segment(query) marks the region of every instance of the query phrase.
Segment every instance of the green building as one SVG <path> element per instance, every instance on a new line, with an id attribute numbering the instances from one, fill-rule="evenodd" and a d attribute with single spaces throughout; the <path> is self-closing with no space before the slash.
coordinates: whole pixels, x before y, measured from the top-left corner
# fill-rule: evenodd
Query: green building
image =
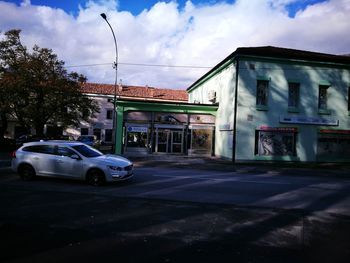
<path id="1" fill-rule="evenodd" d="M 190 86 L 187 90 L 189 94 L 189 102 L 195 105 L 210 104 L 218 106 L 215 122 L 215 137 L 213 153 L 219 157 L 241 162 L 246 161 L 300 161 L 304 162 L 345 161 L 350 161 L 350 105 L 349 101 L 350 91 L 350 57 L 266 46 L 253 48 L 239 48 Z"/>
<path id="2" fill-rule="evenodd" d="M 127 156 L 146 156 L 152 154 L 161 154 L 166 155 L 173 154 L 206 156 L 214 155 L 214 144 L 215 118 L 218 105 L 196 104 L 184 102 L 159 101 L 151 100 L 144 101 L 136 100 L 118 99 L 117 104 L 116 150 L 117 153 L 122 153 Z"/>

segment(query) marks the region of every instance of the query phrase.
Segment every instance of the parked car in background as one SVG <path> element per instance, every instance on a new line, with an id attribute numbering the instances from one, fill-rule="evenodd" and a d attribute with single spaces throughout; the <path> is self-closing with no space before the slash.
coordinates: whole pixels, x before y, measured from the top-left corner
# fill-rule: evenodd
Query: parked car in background
<path id="1" fill-rule="evenodd" d="M 39 141 L 44 138 L 39 137 L 35 135 L 27 134 L 23 135 L 22 135 L 15 140 L 17 148 L 18 147 L 19 147 L 23 145 L 23 144 L 28 142 Z"/>
<path id="2" fill-rule="evenodd" d="M 107 182 L 123 181 L 132 178 L 134 170 L 132 161 L 117 155 L 105 155 L 97 150 L 81 142 L 61 141 L 42 141 L 26 143 L 12 154 L 12 169 L 16 172 L 25 180 L 29 180 L 33 179 L 37 176 L 41 176 L 69 178 L 84 180 L 95 186 L 101 185 Z"/>
<path id="3" fill-rule="evenodd" d="M 99 145 L 98 139 L 97 141 L 96 136 L 92 135 L 82 135 L 78 137 L 77 141 L 81 142 L 87 145 L 94 147 L 95 147 Z"/>
<path id="4" fill-rule="evenodd" d="M 27 134 L 23 135 L 22 135 L 15 140 L 17 149 L 25 143 L 30 142 L 40 141 L 55 140 L 63 140 L 70 141 L 75 139 L 71 136 L 67 135 L 46 136 L 44 136 L 40 137 L 36 135 Z"/>

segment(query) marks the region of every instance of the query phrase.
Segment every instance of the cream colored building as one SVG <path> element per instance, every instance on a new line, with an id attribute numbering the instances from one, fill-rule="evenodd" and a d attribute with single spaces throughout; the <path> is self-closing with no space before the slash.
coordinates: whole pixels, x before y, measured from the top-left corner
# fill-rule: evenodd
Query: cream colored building
<path id="1" fill-rule="evenodd" d="M 350 77 L 350 57 L 326 54 L 268 46 L 252 48 L 239 48 L 193 84 L 187 89 L 190 103 L 218 104 L 218 111 L 216 116 L 215 143 L 215 156 L 238 161 L 305 161 L 309 162 L 322 161 L 350 161 L 350 105 L 349 101 Z"/>

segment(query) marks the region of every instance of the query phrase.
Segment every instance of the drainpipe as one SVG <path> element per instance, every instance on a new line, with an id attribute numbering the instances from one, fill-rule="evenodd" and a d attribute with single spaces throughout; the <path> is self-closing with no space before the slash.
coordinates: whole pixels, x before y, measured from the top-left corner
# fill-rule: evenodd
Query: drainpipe
<path id="1" fill-rule="evenodd" d="M 237 123 L 237 113 L 238 95 L 238 86 L 239 68 L 239 62 L 238 57 L 235 58 L 236 66 L 236 75 L 235 86 L 234 105 L 234 113 L 233 132 L 233 141 L 232 158 L 232 162 L 235 163 L 236 161 L 236 147 L 237 129 L 236 131 Z"/>

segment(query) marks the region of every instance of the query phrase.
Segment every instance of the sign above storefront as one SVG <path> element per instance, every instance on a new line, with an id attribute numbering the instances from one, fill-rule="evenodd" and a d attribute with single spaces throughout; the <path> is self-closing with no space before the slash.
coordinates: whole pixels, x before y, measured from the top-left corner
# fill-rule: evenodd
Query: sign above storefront
<path id="1" fill-rule="evenodd" d="M 343 134 L 350 135 L 350 130 L 338 130 L 326 129 L 322 129 L 318 131 L 320 132 L 318 133 L 329 134 Z"/>
<path id="2" fill-rule="evenodd" d="M 329 118 L 319 117 L 296 116 L 295 116 L 280 116 L 280 123 L 297 124 L 317 125 L 328 126 L 338 126 L 339 124 L 339 120 Z"/>
<path id="3" fill-rule="evenodd" d="M 260 126 L 259 129 L 261 131 L 279 132 L 297 132 L 298 130 L 297 128 L 293 127 L 274 127 L 264 126 Z"/>
<path id="4" fill-rule="evenodd" d="M 148 131 L 148 127 L 134 126 L 129 126 L 128 128 L 127 126 L 127 131 L 130 132 L 142 132 L 147 133 Z"/>

